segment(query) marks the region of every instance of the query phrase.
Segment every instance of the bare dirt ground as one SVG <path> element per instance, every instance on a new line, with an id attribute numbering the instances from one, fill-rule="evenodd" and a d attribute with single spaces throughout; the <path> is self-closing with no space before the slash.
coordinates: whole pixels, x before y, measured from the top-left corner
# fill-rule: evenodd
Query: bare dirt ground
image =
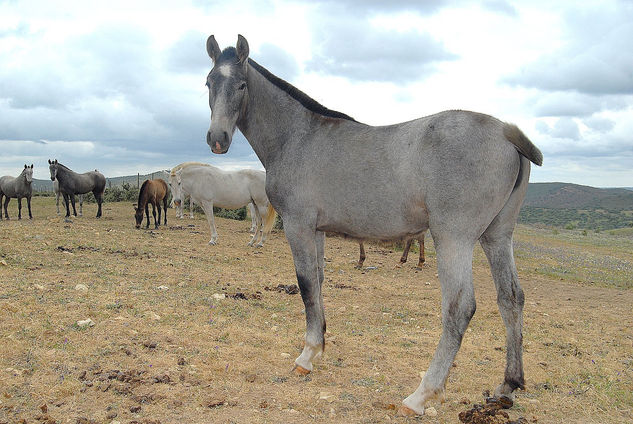
<path id="1" fill-rule="evenodd" d="M 445 403 L 430 403 L 438 415 L 412 418 L 399 417 L 393 408 L 419 385 L 419 373 L 427 368 L 440 335 L 440 293 L 432 241 L 427 242 L 427 268 L 416 270 L 417 256 L 412 252 L 408 265 L 395 268 L 401 252 L 381 245 L 369 245 L 364 270 L 354 270 L 359 247 L 348 239 L 328 238 L 326 245 L 327 266 L 324 293 L 328 327 L 326 351 L 311 375 L 303 378 L 290 373 L 294 359 L 301 351 L 304 328 L 303 306 L 299 295 L 276 289 L 281 284 L 296 284 L 291 255 L 282 230 L 273 233 L 262 250 L 248 247 L 250 221 L 216 220 L 220 237 L 218 246 L 208 246 L 209 234 L 205 217 L 179 220 L 169 209 L 169 224 L 157 230 L 134 230 L 132 206 L 128 203 L 104 205 L 104 218 L 95 220 L 96 205 L 86 205 L 85 215 L 68 224 L 55 215 L 53 199 L 34 198 L 34 221 L 0 221 L 0 423 L 225 423 L 332 422 L 351 423 L 406 422 L 459 423 L 458 414 L 483 401 L 483 391 L 492 390 L 502 379 L 505 354 L 505 333 L 496 305 L 493 283 L 480 247 L 475 251 L 474 274 L 478 307 L 448 380 Z M 517 233 L 517 262 L 526 298 L 524 331 L 526 390 L 518 393 L 514 406 L 507 411 L 512 421 L 522 417 L 529 423 L 620 423 L 633 421 L 633 291 L 620 282 L 599 281 L 593 284 L 540 272 L 541 256 L 557 245 L 562 252 L 583 252 L 579 245 L 559 238 L 556 243 L 524 226 Z M 591 255 L 626 258 L 607 243 Z M 562 254 L 558 268 L 568 264 L 572 276 L 580 268 Z"/>

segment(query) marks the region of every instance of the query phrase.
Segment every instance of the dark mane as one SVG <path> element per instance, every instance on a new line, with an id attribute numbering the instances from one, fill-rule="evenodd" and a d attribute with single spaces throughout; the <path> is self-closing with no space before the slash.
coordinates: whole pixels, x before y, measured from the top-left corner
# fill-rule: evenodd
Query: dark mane
<path id="1" fill-rule="evenodd" d="M 284 80 L 276 76 L 253 60 L 249 58 L 248 62 L 253 68 L 270 82 L 296 100 L 308 110 L 326 117 L 341 119 L 357 122 L 355 119 L 343 113 L 329 109 L 319 103 L 300 90 Z M 235 47 L 229 47 L 224 49 L 217 61 L 219 63 L 223 61 L 235 62 L 237 59 Z"/>
<path id="2" fill-rule="evenodd" d="M 139 191 L 139 196 L 137 206 L 141 208 L 141 204 L 142 196 L 147 188 L 147 187 L 149 184 L 150 180 L 145 180 L 141 186 L 140 190 Z"/>

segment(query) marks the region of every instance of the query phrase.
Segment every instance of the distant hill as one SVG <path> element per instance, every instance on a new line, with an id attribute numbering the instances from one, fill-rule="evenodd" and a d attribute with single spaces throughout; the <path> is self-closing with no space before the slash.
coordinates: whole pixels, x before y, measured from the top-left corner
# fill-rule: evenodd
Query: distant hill
<path id="1" fill-rule="evenodd" d="M 126 183 L 133 187 L 137 187 L 137 180 L 141 183 L 147 179 L 163 178 L 167 182 L 169 174 L 169 171 L 162 170 L 164 171 L 158 171 L 148 174 L 141 175 L 139 176 L 135 175 L 115 177 L 106 177 L 107 181 L 107 187 L 119 186 Z M 32 185 L 34 191 L 47 192 L 53 191 L 53 182 L 49 179 L 46 180 L 34 179 Z"/>
<path id="2" fill-rule="evenodd" d="M 598 188 L 567 183 L 556 183 L 533 183 L 529 184 L 528 189 L 524 203 L 525 206 L 559 209 L 563 208 L 568 209 L 584 209 L 629 210 L 633 210 L 633 191 L 623 188 Z"/>
<path id="3" fill-rule="evenodd" d="M 598 188 L 567 183 L 531 183 L 528 187 L 525 201 L 519 217 L 519 222 L 531 224 L 540 224 L 571 229 L 576 228 L 603 230 L 633 226 L 633 191 L 622 188 Z"/>

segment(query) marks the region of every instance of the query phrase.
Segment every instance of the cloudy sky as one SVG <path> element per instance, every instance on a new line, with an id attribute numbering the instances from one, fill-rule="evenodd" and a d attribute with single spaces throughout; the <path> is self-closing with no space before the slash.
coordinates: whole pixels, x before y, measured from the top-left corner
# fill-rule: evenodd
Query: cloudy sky
<path id="1" fill-rule="evenodd" d="M 17 175 L 26 163 L 34 163 L 36 178 L 48 178 L 47 158 L 55 158 L 79 172 L 97 168 L 109 177 L 164 169 L 187 160 L 205 161 L 223 167 L 261 167 L 245 138 L 237 133 L 228 156 L 212 155 L 205 141 L 210 115 L 204 78 L 212 66 L 204 48 L 207 35 L 214 34 L 221 47 L 235 45 L 238 32 L 249 40 L 251 57 L 275 74 L 292 83 L 324 105 L 372 125 L 392 124 L 449 109 L 466 109 L 490 114 L 518 125 L 544 153 L 544 167 L 532 167 L 532 182 L 564 181 L 601 187 L 633 186 L 633 0 L 477 1 L 408 0 L 212 1 L 40 1 L 0 0 L 0 175 Z"/>

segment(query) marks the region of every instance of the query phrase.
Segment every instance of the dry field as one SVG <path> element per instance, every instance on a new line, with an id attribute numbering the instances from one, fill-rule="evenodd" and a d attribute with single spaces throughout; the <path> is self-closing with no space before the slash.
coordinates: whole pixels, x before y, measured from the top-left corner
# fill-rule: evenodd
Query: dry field
<path id="1" fill-rule="evenodd" d="M 431 403 L 438 415 L 412 418 L 399 417 L 392 408 L 414 390 L 429 362 L 440 335 L 440 295 L 432 240 L 427 243 L 427 269 L 415 270 L 416 255 L 413 251 L 408 264 L 396 269 L 400 253 L 389 247 L 369 244 L 365 270 L 354 270 L 359 246 L 348 240 L 328 238 L 326 246 L 327 267 L 324 293 L 328 326 L 326 353 L 315 364 L 315 373 L 303 378 L 289 372 L 300 349 L 305 325 L 300 295 L 274 290 L 280 284 L 296 284 L 290 252 L 282 231 L 274 232 L 263 249 L 247 248 L 249 221 L 216 220 L 220 236 L 218 246 L 208 246 L 209 235 L 205 217 L 179 220 L 170 209 L 168 228 L 135 231 L 130 203 L 104 204 L 104 219 L 95 220 L 96 205 L 85 206 L 86 215 L 67 225 L 55 212 L 53 199 L 35 198 L 33 204 L 34 221 L 0 221 L 0 423 L 234 423 L 327 422 L 356 423 L 393 422 L 456 423 L 459 413 L 484 400 L 481 392 L 493 389 L 502 379 L 506 337 L 495 301 L 494 287 L 480 247 L 473 262 L 478 308 L 465 337 L 447 384 L 446 403 Z M 524 334 L 526 386 L 508 412 L 513 421 L 523 416 L 527 423 L 620 423 L 633 421 L 633 291 L 630 283 L 631 241 L 624 237 L 599 245 L 521 226 L 516 236 L 518 265 L 526 297 Z M 76 323 L 89 318 L 95 325 L 81 326 Z M 587 264 L 584 252 L 596 261 Z M 14 199 L 10 213 L 17 216 Z"/>

